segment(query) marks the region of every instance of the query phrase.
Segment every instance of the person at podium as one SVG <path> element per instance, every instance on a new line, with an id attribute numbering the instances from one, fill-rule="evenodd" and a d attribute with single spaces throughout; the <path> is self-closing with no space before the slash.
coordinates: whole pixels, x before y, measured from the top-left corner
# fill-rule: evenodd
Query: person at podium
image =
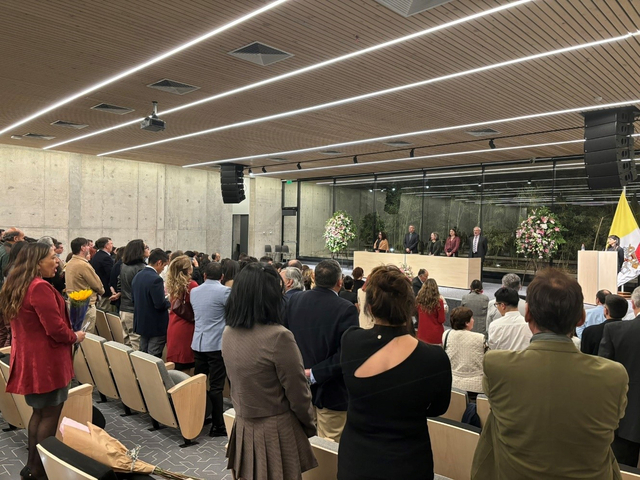
<path id="1" fill-rule="evenodd" d="M 613 251 L 617 252 L 618 258 L 618 265 L 617 269 L 618 273 L 619 273 L 624 262 L 624 249 L 619 245 L 620 241 L 619 237 L 615 235 L 610 235 L 607 240 L 607 246 L 605 251 Z"/>
<path id="2" fill-rule="evenodd" d="M 382 231 L 380 231 L 373 246 L 374 252 L 381 253 L 387 253 L 389 250 L 389 245 L 386 233 Z"/>
<path id="3" fill-rule="evenodd" d="M 409 232 L 405 235 L 404 240 L 404 248 L 406 253 L 411 254 L 417 254 L 418 252 L 419 235 L 415 232 L 415 228 L 412 224 L 409 227 Z"/>

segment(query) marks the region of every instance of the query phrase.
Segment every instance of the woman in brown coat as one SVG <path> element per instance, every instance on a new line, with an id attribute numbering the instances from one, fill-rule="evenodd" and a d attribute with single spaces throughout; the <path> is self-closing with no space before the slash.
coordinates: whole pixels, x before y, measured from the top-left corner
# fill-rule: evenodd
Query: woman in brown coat
<path id="1" fill-rule="evenodd" d="M 237 275 L 225 308 L 226 327 L 222 339 L 222 353 L 231 386 L 231 395 L 236 414 L 227 452 L 228 466 L 232 471 L 234 478 L 248 480 L 295 480 L 303 478 L 301 473 L 318 466 L 307 438 L 316 434 L 310 390 L 305 376 L 301 355 L 292 333 L 280 324 L 283 304 L 283 289 L 281 277 L 271 265 L 251 263 Z"/>

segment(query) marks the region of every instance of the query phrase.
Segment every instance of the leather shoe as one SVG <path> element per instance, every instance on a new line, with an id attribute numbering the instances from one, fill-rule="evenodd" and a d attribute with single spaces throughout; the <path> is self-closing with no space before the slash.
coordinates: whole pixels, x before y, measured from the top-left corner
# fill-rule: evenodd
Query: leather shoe
<path id="1" fill-rule="evenodd" d="M 226 428 L 222 427 L 212 427 L 209 433 L 210 438 L 211 437 L 226 437 L 227 435 Z"/>

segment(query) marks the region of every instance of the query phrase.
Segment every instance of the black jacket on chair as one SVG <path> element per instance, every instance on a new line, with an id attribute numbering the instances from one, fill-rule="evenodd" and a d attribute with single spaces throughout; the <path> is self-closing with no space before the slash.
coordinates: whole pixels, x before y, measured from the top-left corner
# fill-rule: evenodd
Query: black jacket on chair
<path id="1" fill-rule="evenodd" d="M 166 336 L 168 327 L 170 302 L 165 297 L 163 280 L 153 268 L 149 267 L 145 267 L 134 276 L 132 284 L 132 295 L 134 306 L 134 332 L 145 337 L 149 337 Z"/>
<path id="2" fill-rule="evenodd" d="M 347 411 L 348 398 L 340 364 L 340 350 L 342 334 L 350 327 L 359 325 L 358 311 L 354 304 L 338 296 L 335 291 L 327 288 L 318 287 L 296 294 L 290 297 L 286 307 L 285 326 L 293 333 L 302 356 L 305 369 L 310 369 L 316 382 L 311 387 L 314 406 L 339 411 Z"/>
<path id="3" fill-rule="evenodd" d="M 627 393 L 628 402 L 624 416 L 620 421 L 619 428 L 617 433 L 619 437 L 633 442 L 640 443 L 640 350 L 638 346 L 640 342 L 640 316 L 630 321 L 610 322 L 605 322 L 604 331 L 598 355 L 615 361 L 622 364 L 627 371 L 629 378 L 629 389 Z"/>

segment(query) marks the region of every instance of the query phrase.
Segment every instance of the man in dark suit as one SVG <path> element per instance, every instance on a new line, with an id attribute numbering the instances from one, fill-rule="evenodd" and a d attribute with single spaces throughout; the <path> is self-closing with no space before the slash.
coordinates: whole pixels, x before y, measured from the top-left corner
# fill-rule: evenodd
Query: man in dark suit
<path id="1" fill-rule="evenodd" d="M 640 350 L 638 346 L 640 342 L 640 286 L 633 291 L 631 297 L 632 307 L 636 316 L 633 320 L 610 323 L 606 321 L 598 355 L 621 363 L 625 368 L 629 377 L 629 388 L 627 394 L 628 402 L 624 417 L 621 419 L 612 444 L 613 451 L 619 463 L 633 467 L 637 467 L 640 451 Z"/>
<path id="2" fill-rule="evenodd" d="M 427 269 L 419 269 L 417 276 L 413 278 L 412 283 L 414 294 L 417 298 L 417 296 L 424 283 L 427 280 L 429 275 Z"/>
<path id="3" fill-rule="evenodd" d="M 132 296 L 134 307 L 134 332 L 140 335 L 140 351 L 156 356 L 161 357 L 166 341 L 166 337 L 169 319 L 170 301 L 165 297 L 164 284 L 160 274 L 170 259 L 164 250 L 157 248 L 150 252 L 148 265 L 135 275 L 132 284 Z"/>
<path id="4" fill-rule="evenodd" d="M 113 249 L 113 243 L 110 237 L 101 237 L 94 243 L 97 250 L 96 254 L 91 258 L 90 263 L 103 284 L 104 292 L 98 299 L 96 303 L 96 307 L 104 311 L 113 311 L 110 301 L 111 292 L 110 287 L 110 279 L 111 273 L 114 263 L 111 253 Z"/>
<path id="5" fill-rule="evenodd" d="M 603 332 L 606 325 L 612 322 L 621 321 L 626 314 L 628 309 L 628 304 L 626 299 L 618 295 L 610 294 L 605 297 L 604 314 L 606 319 L 605 322 L 587 327 L 582 333 L 581 343 L 580 348 L 583 353 L 594 355 L 598 355 L 600 344 L 603 336 Z"/>
<path id="6" fill-rule="evenodd" d="M 409 233 L 406 234 L 404 238 L 404 246 L 405 252 L 411 254 L 413 253 L 418 254 L 419 235 L 415 232 L 415 228 L 412 224 L 409 227 Z"/>
<path id="7" fill-rule="evenodd" d="M 293 333 L 302 355 L 306 375 L 309 379 L 317 418 L 318 435 L 338 442 L 345 424 L 348 398 L 340 364 L 340 344 L 343 333 L 350 327 L 359 325 L 358 312 L 354 304 L 338 296 L 342 286 L 342 269 L 335 260 L 324 260 L 315 267 L 316 288 L 293 295 L 289 298 L 286 308 L 285 325 Z"/>
<path id="8" fill-rule="evenodd" d="M 477 226 L 473 228 L 474 236 L 470 239 L 470 243 L 469 258 L 481 258 L 483 264 L 488 248 L 488 243 L 486 237 L 482 236 L 480 227 Z"/>

